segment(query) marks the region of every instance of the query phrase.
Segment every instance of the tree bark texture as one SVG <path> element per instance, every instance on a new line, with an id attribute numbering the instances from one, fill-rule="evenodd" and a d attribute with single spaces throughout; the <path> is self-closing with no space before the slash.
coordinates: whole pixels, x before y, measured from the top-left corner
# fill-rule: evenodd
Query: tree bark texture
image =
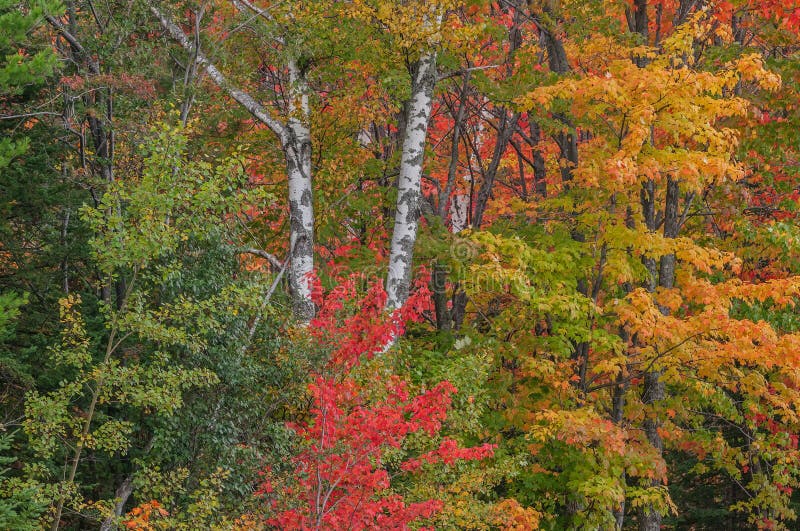
<path id="1" fill-rule="evenodd" d="M 410 286 L 414 247 L 416 241 L 421 205 L 421 181 L 423 166 L 424 151 L 432 105 L 432 98 L 436 80 L 436 52 L 430 52 L 423 55 L 416 64 L 412 76 L 412 92 L 407 107 L 407 117 L 403 143 L 400 169 L 397 188 L 397 197 L 392 238 L 390 247 L 389 266 L 386 285 L 387 295 L 386 307 L 390 310 L 402 307 L 408 297 Z"/>

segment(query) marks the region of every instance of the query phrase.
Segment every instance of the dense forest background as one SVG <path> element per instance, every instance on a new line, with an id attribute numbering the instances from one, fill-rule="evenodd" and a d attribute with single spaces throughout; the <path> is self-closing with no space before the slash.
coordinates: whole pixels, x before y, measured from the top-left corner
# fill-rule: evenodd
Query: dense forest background
<path id="1" fill-rule="evenodd" d="M 0 529 L 332 529 L 459 529 L 798 529 L 800 470 L 800 226 L 800 1 L 796 0 L 230 0 L 0 0 Z"/>

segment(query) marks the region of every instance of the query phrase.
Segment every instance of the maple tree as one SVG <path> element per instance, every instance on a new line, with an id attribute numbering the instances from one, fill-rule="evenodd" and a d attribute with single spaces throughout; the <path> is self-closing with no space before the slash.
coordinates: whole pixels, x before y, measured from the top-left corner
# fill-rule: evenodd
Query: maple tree
<path id="1" fill-rule="evenodd" d="M 293 428 L 307 447 L 295 457 L 297 485 L 283 486 L 281 498 L 284 508 L 275 500 L 272 507 L 278 513 L 267 522 L 281 529 L 349 528 L 354 529 L 403 529 L 414 520 L 428 518 L 443 508 L 442 502 L 434 499 L 407 504 L 400 494 L 382 494 L 390 489 L 390 476 L 384 463 L 389 452 L 400 449 L 407 438 L 419 432 L 431 437 L 438 435 L 456 389 L 447 380 L 416 396 L 410 396 L 407 383 L 394 376 L 386 377 L 385 382 L 372 380 L 370 389 L 364 389 L 352 375 L 362 361 L 368 361 L 381 351 L 388 340 L 399 335 L 409 320 L 418 319 L 429 295 L 424 277 L 401 310 L 387 316 L 383 312 L 387 295 L 378 284 L 373 284 L 359 304 L 360 312 L 342 320 L 341 310 L 355 294 L 355 278 L 351 277 L 342 283 L 325 298 L 317 300 L 321 312 L 310 324 L 316 339 L 333 350 L 323 371 L 309 387 L 314 404 L 309 412 L 311 419 Z M 415 458 L 407 459 L 392 467 L 407 472 L 417 470 L 425 463 L 441 462 L 450 466 L 456 460 L 476 460 L 492 455 L 493 445 L 487 444 L 473 448 L 460 448 L 455 440 L 444 437 L 437 448 Z M 267 494 L 276 492 L 269 477 L 261 488 Z M 384 395 L 373 404 L 365 405 L 370 395 Z"/>

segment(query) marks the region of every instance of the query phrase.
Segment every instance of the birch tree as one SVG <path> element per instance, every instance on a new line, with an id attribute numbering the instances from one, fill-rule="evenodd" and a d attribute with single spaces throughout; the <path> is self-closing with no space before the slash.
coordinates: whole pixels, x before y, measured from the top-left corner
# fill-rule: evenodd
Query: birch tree
<path id="1" fill-rule="evenodd" d="M 401 158 L 397 186 L 397 194 L 386 284 L 387 297 L 386 308 L 392 310 L 403 306 L 408 296 L 421 207 L 421 181 L 423 172 L 424 154 L 433 102 L 433 95 L 437 80 L 437 58 L 442 41 L 442 32 L 445 14 L 457 4 L 450 1 L 425 2 L 421 1 L 404 2 L 398 5 L 384 0 L 372 1 L 359 0 L 353 3 L 352 12 L 355 18 L 361 18 L 376 26 L 388 35 L 388 47 L 405 60 L 410 74 L 410 93 L 405 105 L 405 127 L 403 133 Z"/>
<path id="2" fill-rule="evenodd" d="M 411 97 L 407 105 L 407 122 L 403 142 L 400 169 L 397 188 L 397 196 L 386 286 L 387 292 L 387 310 L 402 307 L 408 297 L 412 267 L 414 248 L 417 236 L 421 196 L 421 183 L 426 139 L 436 80 L 436 51 L 428 51 L 422 55 L 412 70 L 412 85 Z"/>
<path id="3" fill-rule="evenodd" d="M 288 183 L 288 195 L 290 230 L 289 245 L 290 260 L 288 274 L 294 317 L 302 322 L 307 322 L 315 315 L 308 278 L 314 268 L 314 219 L 311 158 L 312 144 L 309 123 L 309 87 L 305 68 L 301 66 L 300 56 L 290 54 L 284 66 L 288 74 L 288 91 L 283 120 L 276 118 L 267 108 L 248 92 L 235 85 L 197 45 L 188 38 L 180 27 L 156 4 L 150 4 L 149 9 L 169 36 L 186 50 L 197 64 L 205 70 L 211 80 L 259 121 L 272 131 L 279 141 L 285 160 Z M 265 9 L 260 9 L 246 0 L 238 0 L 234 3 L 237 8 L 250 14 L 251 18 L 263 18 L 272 23 L 272 18 Z M 284 37 L 275 36 L 279 44 L 284 44 Z"/>

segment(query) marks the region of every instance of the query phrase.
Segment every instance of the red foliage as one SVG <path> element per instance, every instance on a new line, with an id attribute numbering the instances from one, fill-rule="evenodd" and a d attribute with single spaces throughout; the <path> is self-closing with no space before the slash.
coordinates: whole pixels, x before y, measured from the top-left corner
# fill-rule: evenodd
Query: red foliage
<path id="1" fill-rule="evenodd" d="M 432 463 L 441 462 L 447 465 L 451 465 L 457 460 L 479 460 L 493 455 L 495 445 L 487 444 L 478 447 L 468 448 L 460 448 L 457 442 L 448 438 L 444 438 L 439 448 L 428 453 L 416 459 L 409 459 L 401 465 L 402 470 L 410 471 L 419 469 L 423 463 Z"/>
<path id="2" fill-rule="evenodd" d="M 381 351 L 396 338 L 403 334 L 407 323 L 420 321 L 424 312 L 430 309 L 429 275 L 423 268 L 418 275 L 414 288 L 405 305 L 388 316 L 384 311 L 386 294 L 380 282 L 372 282 L 365 296 L 358 302 L 359 311 L 342 319 L 341 315 L 348 301 L 353 301 L 357 295 L 357 284 L 362 276 L 354 274 L 343 280 L 327 296 L 323 296 L 322 287 L 318 279 L 313 279 L 312 298 L 319 308 L 317 315 L 310 323 L 310 332 L 320 345 L 330 350 L 330 363 L 332 368 L 337 367 L 347 370 L 357 364 L 361 356 L 366 356 L 368 360 Z"/>
<path id="3" fill-rule="evenodd" d="M 407 383 L 396 377 L 370 382 L 370 389 L 381 389 L 384 397 L 367 404 L 366 392 L 349 373 L 364 356 L 371 358 L 402 333 L 408 321 L 417 320 L 428 305 L 427 274 L 416 281 L 416 288 L 407 305 L 389 316 L 383 310 L 385 295 L 379 283 L 371 285 L 365 297 L 357 303 L 357 313 L 341 318 L 348 302 L 356 299 L 356 277 L 352 276 L 324 297 L 317 281 L 314 297 L 321 310 L 310 326 L 311 335 L 332 351 L 327 372 L 335 376 L 317 375 L 309 388 L 314 404 L 310 412 L 311 421 L 290 426 L 305 443 L 305 449 L 292 460 L 296 471 L 296 485 L 285 492 L 292 503 L 272 502 L 277 515 L 268 520 L 268 524 L 284 530 L 298 529 L 382 529 L 407 529 L 410 523 L 421 518 L 429 518 L 444 507 L 439 500 L 432 499 L 416 503 L 407 503 L 401 495 L 389 493 L 390 475 L 382 463 L 386 450 L 400 447 L 407 436 L 420 431 L 432 436 L 439 432 L 456 389 L 447 380 L 416 396 L 410 396 Z M 457 460 L 482 459 L 493 454 L 494 445 L 465 449 L 446 437 L 438 449 L 401 464 L 400 469 L 407 472 L 418 469 L 423 462 L 452 464 Z M 267 495 L 275 490 L 269 479 L 262 486 L 260 494 Z"/>

